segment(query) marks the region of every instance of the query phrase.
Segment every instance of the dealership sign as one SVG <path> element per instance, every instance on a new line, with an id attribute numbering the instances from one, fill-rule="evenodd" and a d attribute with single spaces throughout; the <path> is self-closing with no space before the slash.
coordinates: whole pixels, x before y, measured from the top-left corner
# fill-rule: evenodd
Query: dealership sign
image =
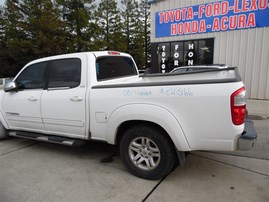
<path id="1" fill-rule="evenodd" d="M 215 32 L 262 27 L 266 27 L 269 26 L 269 0 L 228 0 L 224 1 L 221 1 L 181 8 L 164 11 L 156 12 L 155 19 L 156 24 L 155 33 L 156 37 L 180 36 L 180 35 L 197 34 L 202 33 Z"/>

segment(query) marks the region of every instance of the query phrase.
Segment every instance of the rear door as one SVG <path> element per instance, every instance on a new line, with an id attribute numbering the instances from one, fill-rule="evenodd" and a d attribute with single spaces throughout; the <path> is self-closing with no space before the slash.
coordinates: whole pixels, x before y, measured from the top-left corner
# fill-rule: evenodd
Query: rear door
<path id="1" fill-rule="evenodd" d="M 48 133 L 51 134 L 60 135 L 78 138 L 84 138 L 85 134 L 85 121 L 86 117 L 85 113 L 86 101 L 86 71 L 87 59 L 85 55 L 82 55 L 78 57 L 55 60 L 51 61 L 49 69 L 48 76 L 45 89 L 42 95 L 41 107 L 42 111 L 42 116 L 45 127 Z"/>

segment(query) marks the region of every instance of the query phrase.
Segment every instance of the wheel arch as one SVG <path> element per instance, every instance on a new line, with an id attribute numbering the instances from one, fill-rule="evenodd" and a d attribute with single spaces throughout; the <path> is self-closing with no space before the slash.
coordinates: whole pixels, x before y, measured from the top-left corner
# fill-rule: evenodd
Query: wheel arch
<path id="1" fill-rule="evenodd" d="M 183 131 L 179 123 L 176 118 L 172 114 L 172 113 L 162 107 L 156 105 L 148 104 L 130 104 L 119 107 L 115 110 L 111 115 L 108 120 L 107 135 L 108 133 L 107 139 L 108 143 L 117 144 L 120 140 L 123 135 L 125 130 L 130 127 L 136 124 L 141 124 L 145 125 L 146 124 L 151 126 L 156 127 L 163 131 L 166 136 L 173 142 L 178 151 L 189 151 L 190 148 L 186 139 Z"/>
<path id="2" fill-rule="evenodd" d="M 140 120 L 130 120 L 122 123 L 118 128 L 115 142 L 117 145 L 119 144 L 121 139 L 123 136 L 125 131 L 129 128 L 135 125 L 147 126 L 155 128 L 162 131 L 163 134 L 173 143 L 172 139 L 171 138 L 163 128 L 159 125 L 155 123 L 150 121 Z"/>

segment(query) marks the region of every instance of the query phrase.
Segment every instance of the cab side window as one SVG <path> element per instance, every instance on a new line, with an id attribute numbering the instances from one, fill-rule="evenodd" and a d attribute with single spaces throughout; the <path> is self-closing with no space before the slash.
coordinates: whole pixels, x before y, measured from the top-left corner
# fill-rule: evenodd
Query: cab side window
<path id="1" fill-rule="evenodd" d="M 19 90 L 32 89 L 42 89 L 44 86 L 44 75 L 47 64 L 47 62 L 44 62 L 35 64 L 29 66 L 25 69 L 23 71 L 18 77 L 16 80 L 17 85 Z"/>
<path id="2" fill-rule="evenodd" d="M 48 83 L 48 88 L 60 88 L 64 87 L 69 88 L 74 88 L 80 85 L 81 79 L 81 63 L 80 59 L 74 58 L 68 58 L 70 59 L 66 59 L 56 60 L 51 62 L 51 66 Z"/>

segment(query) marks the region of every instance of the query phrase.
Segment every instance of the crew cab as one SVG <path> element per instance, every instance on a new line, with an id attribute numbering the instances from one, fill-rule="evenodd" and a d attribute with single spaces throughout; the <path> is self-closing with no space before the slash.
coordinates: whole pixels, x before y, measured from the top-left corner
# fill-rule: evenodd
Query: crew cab
<path id="1" fill-rule="evenodd" d="M 24 67 L 12 81 L 5 85 L 4 90 L 0 91 L 0 135 L 1 139 L 13 136 L 73 146 L 78 146 L 88 141 L 102 141 L 119 146 L 121 159 L 129 171 L 135 175 L 147 179 L 158 179 L 164 177 L 177 165 L 183 165 L 185 160 L 185 152 L 200 150 L 231 151 L 252 148 L 257 136 L 253 122 L 246 119 L 246 91 L 237 69 L 233 67 L 218 68 L 199 71 L 159 74 L 139 74 L 133 58 L 127 54 L 114 51 L 103 51 L 101 52 L 86 52 L 55 56 L 39 59 L 31 62 Z"/>

